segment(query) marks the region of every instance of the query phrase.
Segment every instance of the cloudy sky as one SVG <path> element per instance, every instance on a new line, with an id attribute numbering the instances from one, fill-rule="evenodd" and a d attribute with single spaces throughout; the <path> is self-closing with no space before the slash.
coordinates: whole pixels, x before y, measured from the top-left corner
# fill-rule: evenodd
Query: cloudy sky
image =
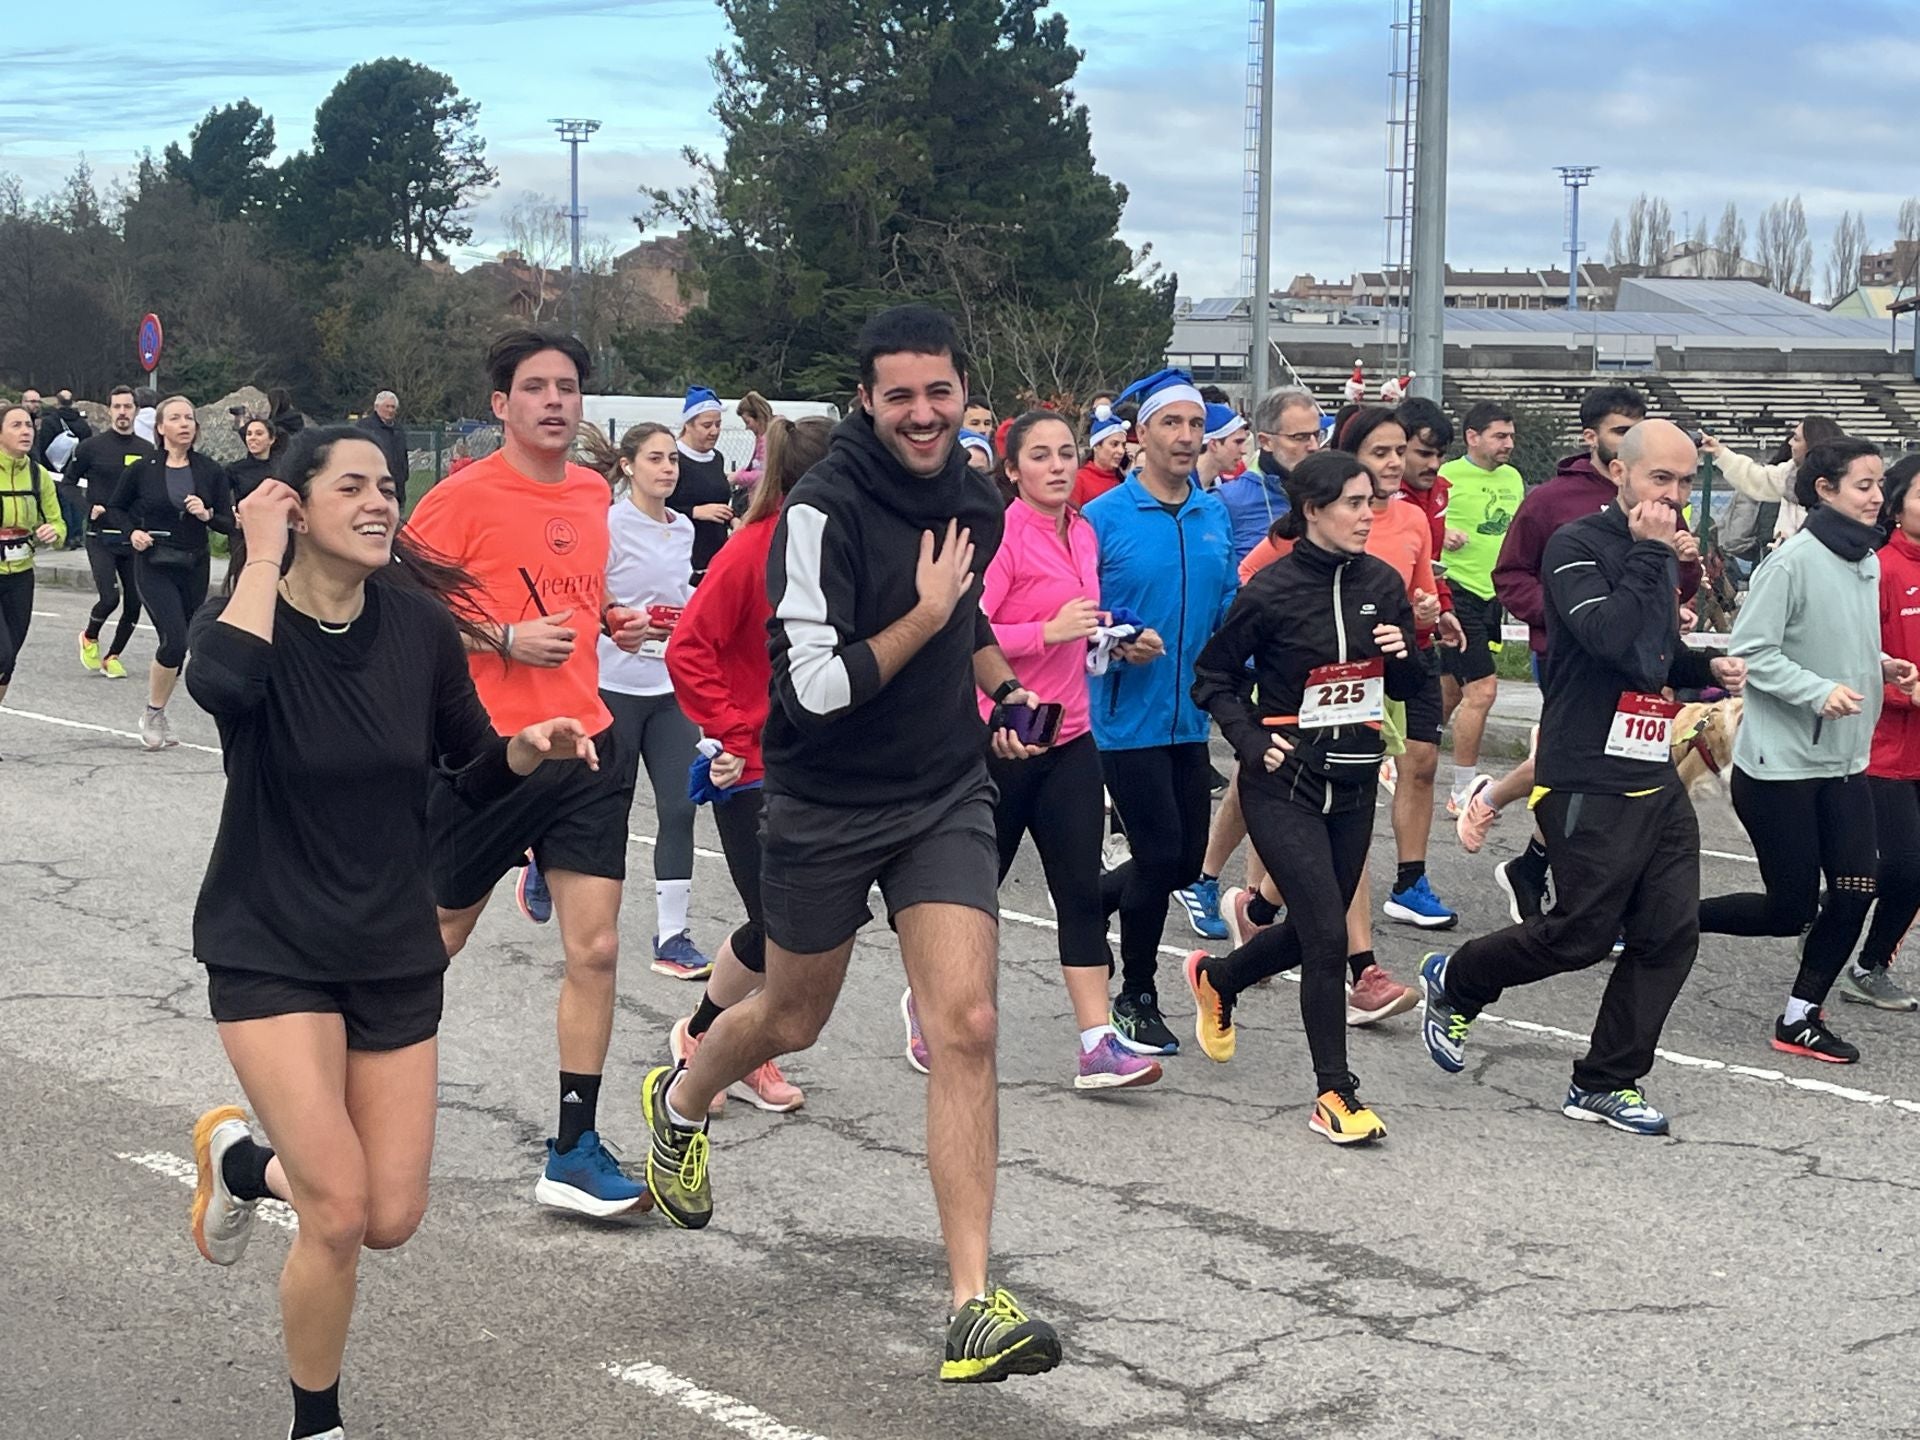
<path id="1" fill-rule="evenodd" d="M 1555 264 L 1564 240 L 1557 163 L 1600 165 L 1586 205 L 1596 259 L 1609 221 L 1642 189 L 1667 196 L 1676 215 L 1716 216 L 1729 199 L 1753 216 L 1771 200 L 1799 191 L 1809 212 L 1818 268 L 1841 212 L 1863 209 L 1875 245 L 1887 240 L 1901 198 L 1920 189 L 1911 116 L 1920 45 L 1904 0 L 1614 0 L 1455 0 L 1448 257 L 1455 265 L 1514 268 Z M 447 71 L 474 100 L 501 187 L 475 210 L 473 259 L 501 248 L 503 212 L 526 192 L 564 195 L 566 154 L 546 122 L 555 115 L 596 116 L 605 126 L 582 155 L 589 231 L 630 244 L 639 188 L 683 181 L 682 146 L 718 149 L 708 57 L 729 38 L 717 7 L 706 0 L 435 0 L 333 0 L 299 19 L 228 0 L 167 3 L 165 25 L 100 0 L 69 0 L 16 56 L 0 95 L 0 169 L 20 173 L 31 194 L 53 189 L 83 151 L 102 178 L 123 174 L 140 150 L 181 138 L 208 108 L 246 95 L 275 117 L 283 151 L 307 144 L 313 110 L 350 64 L 396 53 Z M 1232 293 L 1239 271 L 1247 0 L 1059 0 L 1085 61 L 1075 89 L 1090 111 L 1097 163 L 1131 192 L 1122 233 L 1180 274 L 1183 294 Z M 1390 0 L 1280 0 L 1274 264 L 1277 285 L 1299 270 L 1337 277 L 1381 261 Z"/>

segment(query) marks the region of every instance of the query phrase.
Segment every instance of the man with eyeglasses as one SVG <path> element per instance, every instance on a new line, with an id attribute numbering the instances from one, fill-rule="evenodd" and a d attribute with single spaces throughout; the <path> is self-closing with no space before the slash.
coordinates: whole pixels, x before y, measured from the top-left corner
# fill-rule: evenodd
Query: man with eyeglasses
<path id="1" fill-rule="evenodd" d="M 1236 564 L 1265 538 L 1274 520 L 1287 513 L 1289 505 L 1283 486 L 1291 469 L 1321 446 L 1320 408 L 1313 395 L 1301 387 L 1283 387 L 1267 392 L 1253 414 L 1258 451 L 1257 464 L 1236 478 L 1222 483 L 1214 493 L 1226 504 L 1231 520 Z"/>

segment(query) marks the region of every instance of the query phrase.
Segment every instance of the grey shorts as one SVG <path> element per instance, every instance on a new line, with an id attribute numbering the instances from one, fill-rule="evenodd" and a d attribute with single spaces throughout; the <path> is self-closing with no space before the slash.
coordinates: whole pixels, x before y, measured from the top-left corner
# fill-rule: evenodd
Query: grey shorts
<path id="1" fill-rule="evenodd" d="M 924 903 L 956 904 L 997 916 L 998 858 L 994 811 L 996 791 L 983 765 L 947 791 L 914 802 L 878 807 L 829 806 L 785 794 L 766 794 L 763 821 L 762 893 L 766 939 L 793 954 L 817 954 L 837 949 L 873 917 L 868 902 L 870 887 L 879 884 L 891 925 L 902 910 Z"/>

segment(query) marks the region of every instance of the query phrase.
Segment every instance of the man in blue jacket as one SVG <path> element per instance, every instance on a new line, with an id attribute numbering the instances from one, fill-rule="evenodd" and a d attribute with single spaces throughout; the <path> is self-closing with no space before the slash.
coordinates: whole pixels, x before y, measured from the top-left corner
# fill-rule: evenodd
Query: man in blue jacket
<path id="1" fill-rule="evenodd" d="M 1320 408 L 1311 393 L 1297 386 L 1270 390 L 1261 400 L 1252 415 L 1257 445 L 1256 461 L 1241 475 L 1220 485 L 1216 493 L 1230 515 L 1236 564 L 1265 538 L 1274 521 L 1286 513 L 1289 507 L 1283 484 L 1291 469 L 1320 447 Z"/>
<path id="2" fill-rule="evenodd" d="M 1138 466 L 1121 485 L 1090 503 L 1083 513 L 1098 534 L 1101 607 L 1110 610 L 1129 609 L 1163 640 L 1164 656 L 1114 667 L 1089 681 L 1092 724 L 1108 789 L 1127 832 L 1132 859 L 1103 878 L 1106 912 L 1120 915 L 1122 984 L 1111 1018 L 1124 1045 L 1141 1054 L 1175 1054 L 1179 1044 L 1162 1017 L 1157 997 L 1157 952 L 1170 896 L 1199 877 L 1210 817 L 1209 718 L 1188 695 L 1194 659 L 1223 618 L 1238 586 L 1229 515 L 1221 500 L 1196 486 L 1192 477 L 1205 430 L 1205 403 L 1185 371 L 1166 370 L 1135 383 L 1120 398 L 1138 403 L 1135 426 L 1142 447 Z"/>

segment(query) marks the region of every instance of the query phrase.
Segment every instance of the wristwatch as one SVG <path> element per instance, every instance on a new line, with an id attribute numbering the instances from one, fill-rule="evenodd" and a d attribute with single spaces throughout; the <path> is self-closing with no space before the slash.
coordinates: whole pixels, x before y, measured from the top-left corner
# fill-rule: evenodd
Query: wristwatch
<path id="1" fill-rule="evenodd" d="M 998 686 L 991 694 L 991 698 L 995 704 L 1004 704 L 1008 696 L 1023 687 L 1017 677 L 1009 677 Z"/>

